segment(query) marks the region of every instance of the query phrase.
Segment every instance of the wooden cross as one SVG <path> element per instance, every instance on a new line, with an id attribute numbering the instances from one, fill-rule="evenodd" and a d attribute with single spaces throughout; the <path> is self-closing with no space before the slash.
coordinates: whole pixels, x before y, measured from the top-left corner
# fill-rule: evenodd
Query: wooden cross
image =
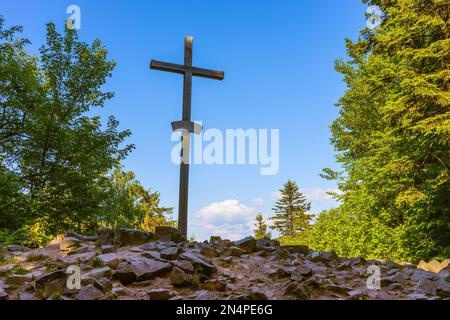
<path id="1" fill-rule="evenodd" d="M 179 198 L 178 223 L 178 231 L 187 238 L 188 202 L 189 159 L 190 143 L 190 133 L 200 133 L 202 128 L 191 121 L 191 100 L 192 76 L 221 80 L 224 80 L 224 72 L 194 67 L 192 65 L 193 36 L 186 36 L 185 39 L 184 65 L 163 62 L 152 60 L 150 64 L 150 69 L 154 69 L 164 71 L 182 74 L 184 78 L 183 93 L 183 109 L 181 121 L 172 122 L 172 129 L 175 131 L 182 131 L 182 141 L 181 154 L 180 175 Z"/>

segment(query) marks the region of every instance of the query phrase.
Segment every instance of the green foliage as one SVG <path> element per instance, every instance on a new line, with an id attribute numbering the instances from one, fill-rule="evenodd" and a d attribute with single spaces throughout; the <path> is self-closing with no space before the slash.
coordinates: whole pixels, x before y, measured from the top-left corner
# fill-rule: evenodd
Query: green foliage
<path id="1" fill-rule="evenodd" d="M 263 239 L 263 238 L 267 239 L 271 239 L 272 236 L 270 232 L 267 232 L 267 228 L 268 228 L 267 224 L 264 218 L 261 213 L 258 213 L 256 216 L 256 220 L 254 232 L 254 237 L 257 239 Z"/>
<path id="2" fill-rule="evenodd" d="M 299 189 L 295 182 L 288 180 L 281 190 L 280 188 L 281 198 L 276 203 L 273 209 L 275 214 L 271 219 L 273 222 L 273 229 L 277 230 L 281 235 L 283 237 L 292 237 L 297 236 L 299 232 L 305 231 L 309 226 L 312 215 L 307 212 L 310 208 L 310 204 L 299 190 Z"/>
<path id="3" fill-rule="evenodd" d="M 132 173 L 124 173 L 115 169 L 132 149 L 133 145 L 122 145 L 131 132 L 118 130 L 118 122 L 113 116 L 105 123 L 97 116 L 88 115 L 95 107 L 103 107 L 106 101 L 113 97 L 113 93 L 102 91 L 103 86 L 115 67 L 115 62 L 108 59 L 106 50 L 99 40 L 94 40 L 90 45 L 78 40 L 75 30 L 66 29 L 63 35 L 57 32 L 54 23 L 47 24 L 46 44 L 41 47 L 37 57 L 29 55 L 25 49 L 29 41 L 18 37 L 22 27 L 5 28 L 4 20 L 0 15 L 0 243 L 20 243 L 30 246 L 43 246 L 61 230 L 72 230 L 83 233 L 93 233 L 98 227 L 106 225 L 117 227 L 122 226 L 137 227 L 152 230 L 156 224 L 167 224 L 164 214 L 168 209 L 159 207 L 159 194 L 147 191 L 136 182 Z"/>
<path id="4" fill-rule="evenodd" d="M 108 208 L 101 217 L 98 217 L 99 223 L 102 227 L 115 228 L 132 228 L 146 230 L 150 232 L 154 232 L 155 227 L 159 225 L 167 225 L 174 226 L 174 222 L 167 217 L 172 213 L 172 208 L 159 207 L 160 200 L 158 192 L 152 192 L 146 189 L 136 180 L 133 171 L 126 172 L 118 165 L 114 170 L 111 176 L 112 185 L 108 191 L 109 195 L 109 199 Z"/>
<path id="5" fill-rule="evenodd" d="M 344 203 L 337 209 L 322 213 L 307 239 L 313 248 L 321 250 L 332 249 L 342 255 L 415 261 L 437 257 L 448 257 L 450 242 L 450 99 L 449 91 L 450 68 L 450 27 L 448 23 L 450 8 L 449 1 L 427 0 L 380 0 L 363 2 L 379 5 L 386 15 L 381 26 L 375 30 L 363 29 L 357 42 L 347 41 L 347 49 L 351 61 L 337 60 L 335 69 L 343 74 L 348 88 L 339 102 L 340 116 L 331 126 L 333 136 L 332 141 L 338 153 L 337 159 L 345 170 L 345 175 L 338 175 L 329 170 L 325 176 L 340 179 L 339 187 L 344 193 L 336 197 Z"/>

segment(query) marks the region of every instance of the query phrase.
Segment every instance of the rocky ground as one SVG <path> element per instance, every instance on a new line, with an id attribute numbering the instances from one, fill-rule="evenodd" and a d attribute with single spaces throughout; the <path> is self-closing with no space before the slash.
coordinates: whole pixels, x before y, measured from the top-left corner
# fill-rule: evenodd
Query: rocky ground
<path id="1" fill-rule="evenodd" d="M 168 227 L 158 227 L 154 234 L 135 230 L 101 230 L 98 237 L 87 237 L 70 232 L 43 249 L 31 250 L 23 246 L 13 245 L 3 249 L 0 253 L 0 300 L 69 299 L 89 300 L 102 299 L 202 299 L 239 299 L 243 300 L 290 299 L 414 299 L 437 300 L 450 298 L 450 270 L 449 261 L 413 264 L 399 264 L 389 261 L 338 258 L 334 252 L 314 252 L 303 246 L 288 246 L 280 247 L 277 241 L 247 238 L 234 242 L 214 237 L 208 242 L 201 243 L 184 241 L 176 230 Z M 367 288 L 367 282 L 373 265 L 381 274 L 380 289 Z M 72 276 L 78 267 L 81 272 L 81 289 L 73 288 L 77 281 Z"/>

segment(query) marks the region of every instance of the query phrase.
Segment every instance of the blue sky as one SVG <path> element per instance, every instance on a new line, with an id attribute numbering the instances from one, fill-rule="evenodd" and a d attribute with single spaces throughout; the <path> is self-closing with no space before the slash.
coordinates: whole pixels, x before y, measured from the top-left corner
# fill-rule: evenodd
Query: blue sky
<path id="1" fill-rule="evenodd" d="M 279 188 L 290 178 L 296 181 L 312 203 L 312 211 L 317 213 L 336 204 L 324 192 L 337 188 L 335 184 L 318 177 L 323 167 L 337 168 L 332 147 L 329 142 L 330 134 L 329 126 L 339 113 L 335 103 L 346 88 L 340 77 L 333 69 L 334 59 L 346 56 L 344 38 L 356 39 L 360 29 L 364 28 L 366 6 L 359 1 L 320 0 L 264 1 L 211 0 L 87 1 L 74 0 L 18 1 L 1 1 L 0 10 L 8 25 L 24 25 L 24 36 L 32 40 L 30 51 L 35 52 L 45 39 L 45 23 L 53 20 L 61 31 L 67 17 L 66 8 L 73 3 L 81 8 L 81 22 L 80 39 L 87 42 L 99 37 L 109 51 L 110 57 L 117 61 L 117 67 L 104 89 L 115 91 L 115 97 L 106 103 L 104 109 L 93 111 L 105 117 L 113 114 L 120 122 L 120 128 L 131 130 L 133 134 L 128 141 L 137 147 L 124 163 L 126 169 L 134 171 L 143 185 L 161 193 L 161 205 L 175 208 L 174 212 L 177 217 L 179 169 L 171 160 L 170 154 L 175 142 L 171 141 L 170 122 L 181 119 L 182 76 L 150 70 L 148 66 L 151 59 L 183 63 L 183 39 L 186 34 L 194 36 L 193 62 L 195 66 L 225 71 L 225 81 L 219 81 L 197 78 L 193 80 L 192 119 L 202 121 L 204 128 L 231 129 L 280 129 L 280 168 L 277 175 L 261 177 L 258 165 L 193 165 L 190 173 L 189 234 L 194 233 L 199 240 L 207 239 L 213 233 L 234 239 L 249 234 L 257 210 L 269 217 Z"/>

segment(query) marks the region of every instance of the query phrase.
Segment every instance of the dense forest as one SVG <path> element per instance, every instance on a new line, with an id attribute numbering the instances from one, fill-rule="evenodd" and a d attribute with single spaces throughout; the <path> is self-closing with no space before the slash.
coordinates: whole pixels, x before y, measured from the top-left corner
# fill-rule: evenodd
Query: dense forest
<path id="1" fill-rule="evenodd" d="M 356 42 L 347 39 L 346 44 L 349 60 L 336 60 L 336 70 L 341 73 L 348 88 L 337 104 L 340 115 L 331 125 L 332 140 L 342 172 L 337 172 L 327 168 L 322 175 L 326 179 L 337 180 L 341 193 L 333 195 L 343 203 L 337 208 L 320 213 L 315 222 L 303 232 L 299 232 L 293 237 L 291 232 L 282 232 L 286 242 L 299 242 L 307 244 L 316 250 L 335 250 L 339 256 L 358 256 L 416 262 L 422 259 L 438 258 L 443 259 L 450 257 L 450 95 L 449 91 L 450 73 L 450 5 L 449 1 L 415 0 L 375 0 L 368 3 L 380 6 L 384 13 L 382 25 L 375 29 L 365 28 Z M 291 215 L 301 216 L 306 208 L 301 205 L 297 207 L 291 199 Z M 286 184 L 281 191 L 287 201 L 292 198 Z"/>
<path id="2" fill-rule="evenodd" d="M 347 89 L 338 102 L 339 116 L 331 125 L 332 140 L 340 170 L 324 169 L 323 178 L 337 181 L 340 192 L 332 195 L 340 202 L 339 207 L 312 216 L 309 204 L 294 181 L 288 181 L 281 190 L 282 197 L 275 204 L 270 224 L 258 215 L 255 233 L 258 238 L 270 237 L 269 227 L 279 232 L 281 243 L 301 243 L 319 251 L 333 250 L 340 256 L 348 257 L 355 256 L 417 262 L 422 259 L 450 257 L 450 63 L 450 3 L 446 0 L 373 0 L 362 2 L 379 6 L 384 13 L 381 25 L 377 29 L 364 28 L 356 41 L 346 40 L 348 58 L 336 60 L 336 71 L 342 74 Z M 105 48 L 98 39 L 91 44 L 80 42 L 75 31 L 67 29 L 60 35 L 52 23 L 47 24 L 47 39 L 36 57 L 28 53 L 29 40 L 20 37 L 21 27 L 6 28 L 4 19 L 0 17 L 0 243 L 21 243 L 34 247 L 44 245 L 60 231 L 69 229 L 88 234 L 102 227 L 128 227 L 152 231 L 156 225 L 172 225 L 170 218 L 171 209 L 159 206 L 159 193 L 145 189 L 135 178 L 133 173 L 124 171 L 121 163 L 134 147 L 125 143 L 131 131 L 119 131 L 117 118 L 111 117 L 107 120 L 87 115 L 90 110 L 103 106 L 114 93 L 101 91 L 116 65 L 109 57 Z"/>

